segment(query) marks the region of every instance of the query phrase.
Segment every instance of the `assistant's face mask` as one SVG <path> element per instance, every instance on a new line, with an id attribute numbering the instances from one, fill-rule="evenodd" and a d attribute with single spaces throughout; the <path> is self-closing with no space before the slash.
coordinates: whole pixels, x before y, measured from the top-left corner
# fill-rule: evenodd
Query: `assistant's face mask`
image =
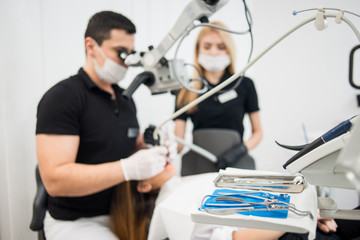
<path id="1" fill-rule="evenodd" d="M 107 57 L 106 57 L 101 48 L 97 45 L 97 47 L 104 58 L 105 60 L 103 67 L 100 67 L 97 62 L 95 58 L 93 58 L 95 66 L 94 68 L 99 78 L 108 83 L 112 84 L 116 84 L 125 77 L 127 70 L 127 68 L 119 64 Z"/>
<path id="2" fill-rule="evenodd" d="M 218 72 L 223 70 L 230 65 L 231 59 L 230 61 L 230 57 L 228 54 L 218 55 L 212 56 L 214 55 L 199 54 L 198 59 L 199 64 L 204 68 L 209 71 L 212 72 Z"/>

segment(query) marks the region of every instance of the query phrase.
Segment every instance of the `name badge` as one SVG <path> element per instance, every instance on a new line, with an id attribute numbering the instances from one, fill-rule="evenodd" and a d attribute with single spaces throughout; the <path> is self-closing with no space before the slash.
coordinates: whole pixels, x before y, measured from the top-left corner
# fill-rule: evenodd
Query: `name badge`
<path id="1" fill-rule="evenodd" d="M 128 138 L 132 138 L 137 137 L 139 133 L 139 129 L 137 128 L 128 128 L 127 134 Z"/>
<path id="2" fill-rule="evenodd" d="M 229 91 L 228 91 L 219 95 L 218 98 L 218 99 L 220 103 L 224 103 L 236 98 L 238 97 L 236 96 L 238 96 L 236 91 L 235 90 L 231 90 Z"/>

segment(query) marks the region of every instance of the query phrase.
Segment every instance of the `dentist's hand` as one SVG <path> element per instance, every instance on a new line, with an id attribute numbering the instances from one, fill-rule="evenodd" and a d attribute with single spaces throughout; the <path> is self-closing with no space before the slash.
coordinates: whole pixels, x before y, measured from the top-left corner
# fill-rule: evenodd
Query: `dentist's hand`
<path id="1" fill-rule="evenodd" d="M 167 155 L 169 152 L 167 148 L 163 146 L 157 146 L 149 149 L 140 150 L 132 155 L 125 159 L 120 159 L 125 180 L 127 181 L 132 180 L 141 180 L 150 178 L 160 173 L 164 168 L 166 164 Z"/>
<path id="2" fill-rule="evenodd" d="M 178 155 L 177 148 L 178 145 L 176 141 L 175 142 L 175 137 L 173 135 L 168 135 L 164 141 L 164 145 L 168 150 L 168 162 L 172 162 L 176 157 Z"/>

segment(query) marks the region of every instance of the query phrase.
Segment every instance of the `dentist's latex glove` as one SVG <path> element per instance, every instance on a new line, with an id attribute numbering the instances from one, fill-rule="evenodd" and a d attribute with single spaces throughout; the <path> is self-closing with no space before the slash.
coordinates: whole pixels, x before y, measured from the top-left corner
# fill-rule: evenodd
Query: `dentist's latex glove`
<path id="1" fill-rule="evenodd" d="M 149 149 L 140 150 L 132 155 L 125 159 L 120 160 L 125 180 L 127 181 L 132 180 L 141 180 L 150 178 L 158 174 L 163 171 L 165 166 L 168 152 L 167 148 L 163 146 L 157 146 Z"/>
<path id="2" fill-rule="evenodd" d="M 167 135 L 164 141 L 164 145 L 168 150 L 168 162 L 172 162 L 177 156 L 178 155 L 177 148 L 178 145 L 175 139 L 174 135 Z"/>

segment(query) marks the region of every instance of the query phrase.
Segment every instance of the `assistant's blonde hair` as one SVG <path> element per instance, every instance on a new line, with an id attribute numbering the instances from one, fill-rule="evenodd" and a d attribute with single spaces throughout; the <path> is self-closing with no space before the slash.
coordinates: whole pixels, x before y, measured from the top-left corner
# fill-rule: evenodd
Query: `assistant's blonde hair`
<path id="1" fill-rule="evenodd" d="M 200 41 L 201 41 L 203 37 L 210 33 L 216 32 L 222 39 L 226 48 L 226 50 L 230 57 L 231 62 L 227 69 L 230 74 L 234 74 L 235 70 L 234 68 L 235 58 L 235 45 L 230 33 L 216 28 L 208 27 L 203 27 L 199 33 L 196 42 L 195 46 L 194 63 L 195 67 L 200 71 L 201 76 L 204 76 L 205 70 L 198 62 L 199 50 Z M 190 91 L 185 88 L 183 88 L 179 91 L 176 103 L 177 107 L 180 108 L 186 105 L 194 100 L 198 97 L 198 94 Z M 201 89 L 203 86 L 202 82 L 198 81 L 194 81 L 193 89 Z M 210 22 L 210 23 L 224 28 L 228 28 L 226 25 L 218 21 Z M 192 113 L 198 108 L 195 106 L 187 111 L 188 113 Z M 198 74 L 195 70 L 194 78 L 199 78 Z"/>

